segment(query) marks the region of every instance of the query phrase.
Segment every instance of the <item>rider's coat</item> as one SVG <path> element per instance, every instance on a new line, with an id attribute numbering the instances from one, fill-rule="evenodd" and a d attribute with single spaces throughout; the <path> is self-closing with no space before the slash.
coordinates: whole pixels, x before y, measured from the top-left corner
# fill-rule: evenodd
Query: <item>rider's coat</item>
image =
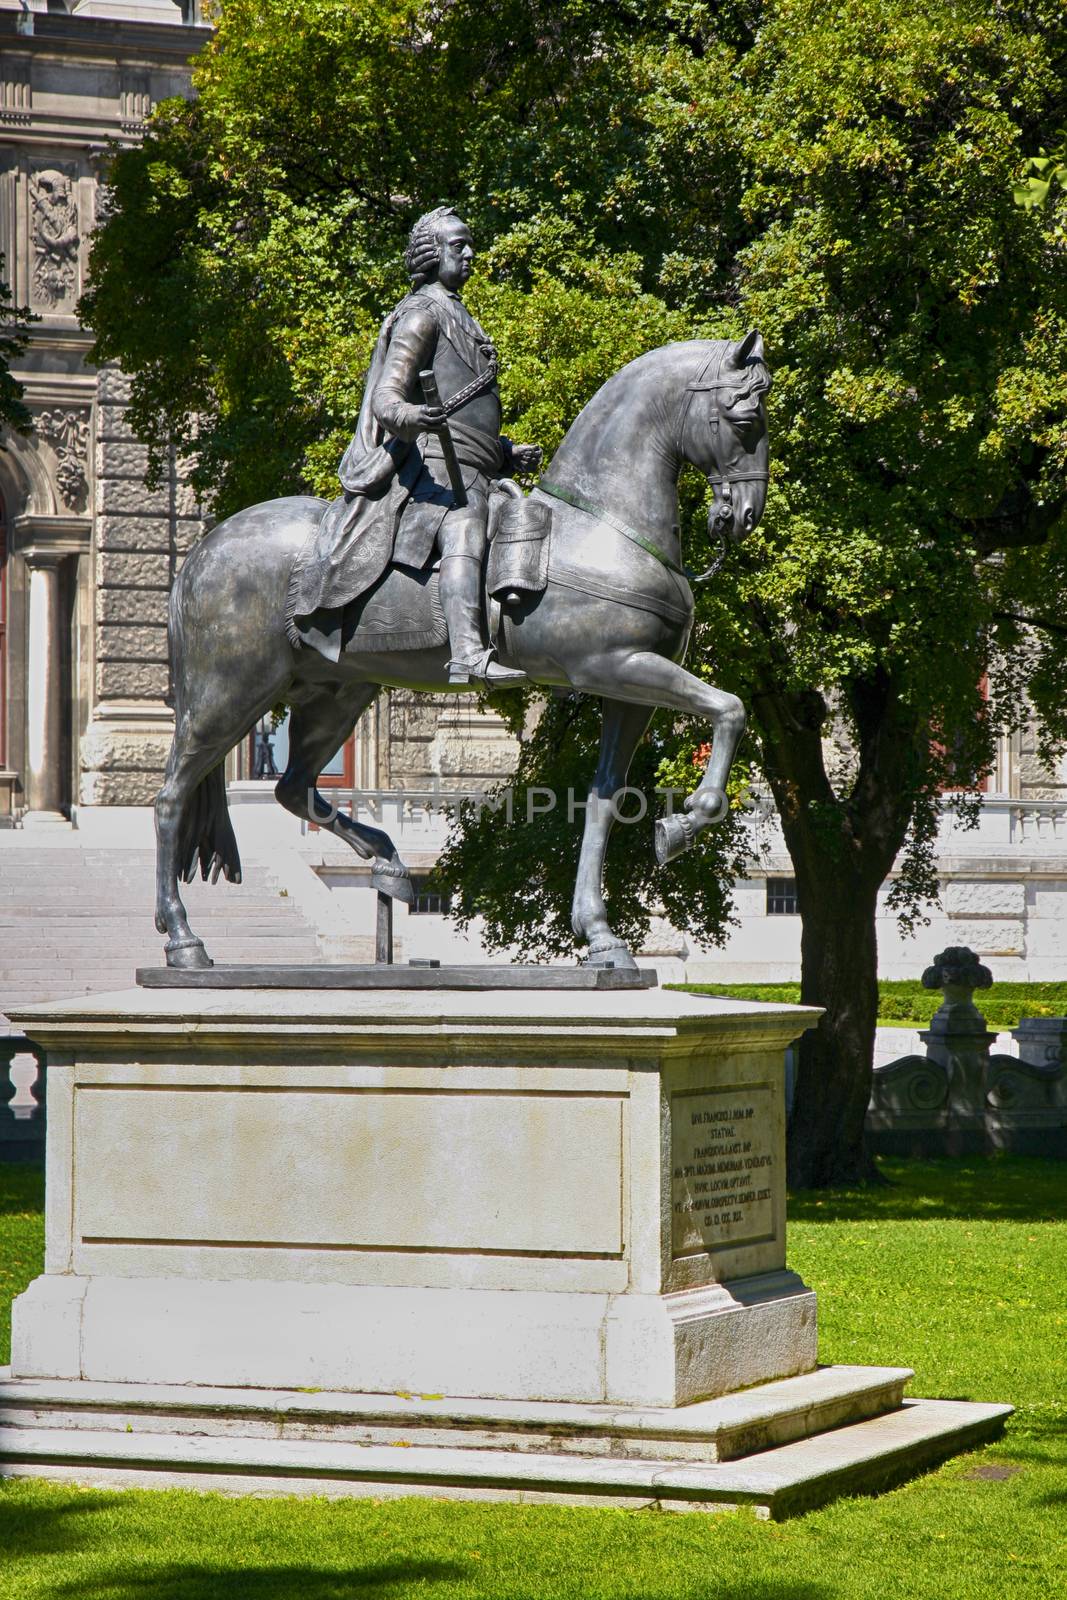
<path id="1" fill-rule="evenodd" d="M 482 389 L 450 414 L 449 425 L 467 491 L 463 538 L 470 554 L 481 554 L 485 545 L 489 481 L 507 471 L 511 444 L 500 435 L 501 403 L 495 376 L 496 358 L 491 341 L 457 295 L 435 282 L 410 293 L 384 323 L 370 367 L 357 430 L 339 466 L 343 495 L 329 505 L 319 526 L 296 562 L 289 592 L 286 623 L 292 641 L 312 645 L 333 660 L 341 653 L 343 608 L 373 585 L 391 560 L 422 569 L 432 560 L 443 520 L 453 505 L 439 437 L 418 432 L 418 410 L 423 402 L 419 373 L 431 367 L 444 405 L 469 387 Z M 391 640 L 391 648 L 420 649 L 437 641 L 415 633 Z"/>

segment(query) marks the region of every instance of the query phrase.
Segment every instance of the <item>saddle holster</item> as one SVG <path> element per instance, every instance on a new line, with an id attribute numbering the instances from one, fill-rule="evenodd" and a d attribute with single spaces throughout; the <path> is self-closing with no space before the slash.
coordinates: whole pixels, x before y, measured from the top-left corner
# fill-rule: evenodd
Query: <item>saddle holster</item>
<path id="1" fill-rule="evenodd" d="M 488 597 L 504 605 L 518 603 L 523 596 L 543 592 L 547 585 L 552 512 L 548 505 L 528 498 L 514 482 L 505 479 L 494 482 L 489 497 L 488 535 L 489 549 L 486 576 L 486 589 Z"/>

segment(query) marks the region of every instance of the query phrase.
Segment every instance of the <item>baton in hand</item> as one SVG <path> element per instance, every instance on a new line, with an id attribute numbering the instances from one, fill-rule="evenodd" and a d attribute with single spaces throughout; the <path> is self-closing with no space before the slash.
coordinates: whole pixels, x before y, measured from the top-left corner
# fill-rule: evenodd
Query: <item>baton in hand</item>
<path id="1" fill-rule="evenodd" d="M 442 447 L 442 451 L 451 489 L 457 506 L 462 507 L 467 504 L 467 496 L 447 419 L 439 431 Z M 420 380 L 426 404 L 431 407 L 440 408 L 441 402 L 437 381 L 432 370 L 428 369 L 420 372 Z"/>

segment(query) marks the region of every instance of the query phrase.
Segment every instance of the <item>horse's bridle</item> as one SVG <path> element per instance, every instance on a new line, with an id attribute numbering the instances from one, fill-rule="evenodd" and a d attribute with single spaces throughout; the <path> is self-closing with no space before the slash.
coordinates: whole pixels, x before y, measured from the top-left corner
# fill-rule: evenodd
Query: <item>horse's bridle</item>
<path id="1" fill-rule="evenodd" d="M 709 517 L 709 531 L 718 538 L 720 549 L 711 565 L 703 573 L 692 575 L 692 582 L 705 582 L 717 575 L 725 560 L 727 552 L 727 531 L 734 519 L 733 485 L 747 482 L 768 482 L 768 472 L 730 473 L 722 471 L 718 476 L 708 475 L 707 482 L 716 491 L 715 504 Z M 687 385 L 679 420 L 679 440 L 683 434 L 694 393 L 712 392 L 737 386 L 737 379 L 722 378 L 722 366 L 730 346 L 727 341 L 713 352 L 695 381 Z M 718 428 L 720 417 L 717 412 L 707 418 L 709 427 Z M 714 376 L 709 376 L 714 363 Z"/>
<path id="2" fill-rule="evenodd" d="M 544 478 L 537 484 L 537 491 L 570 505 L 607 524 L 653 556 L 669 570 L 695 583 L 705 582 L 715 576 L 722 567 L 727 551 L 726 530 L 733 521 L 732 485 L 743 482 L 768 482 L 768 473 L 710 475 L 707 480 L 712 487 L 721 491 L 709 520 L 709 532 L 714 532 L 719 539 L 720 552 L 710 566 L 700 574 L 680 565 L 647 536 L 613 516 L 604 508 L 569 489 Z M 721 377 L 722 364 L 730 344 L 725 343 L 712 353 L 695 382 L 686 386 L 678 424 L 678 437 L 681 441 L 693 394 L 732 387 L 736 384 Z M 709 425 L 717 428 L 720 416 L 709 417 Z M 712 365 L 717 359 L 715 376 L 706 382 Z"/>

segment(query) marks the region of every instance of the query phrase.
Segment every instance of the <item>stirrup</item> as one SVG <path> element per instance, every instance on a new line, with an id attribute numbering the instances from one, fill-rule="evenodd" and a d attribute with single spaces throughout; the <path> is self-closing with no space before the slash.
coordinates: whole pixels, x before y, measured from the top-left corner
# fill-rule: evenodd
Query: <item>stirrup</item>
<path id="1" fill-rule="evenodd" d="M 450 685 L 465 685 L 475 682 L 484 682 L 490 687 L 511 687 L 525 684 L 528 680 L 526 673 L 503 665 L 496 660 L 494 651 L 490 646 L 471 662 L 463 662 L 453 659 L 448 662 L 448 680 Z"/>

